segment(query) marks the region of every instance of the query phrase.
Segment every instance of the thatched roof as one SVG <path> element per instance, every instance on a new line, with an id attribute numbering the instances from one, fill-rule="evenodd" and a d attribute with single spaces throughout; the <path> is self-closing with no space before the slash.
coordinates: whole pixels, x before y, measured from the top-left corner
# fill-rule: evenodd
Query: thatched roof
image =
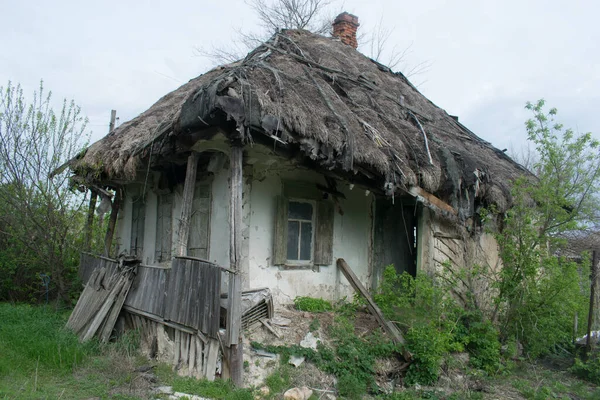
<path id="1" fill-rule="evenodd" d="M 126 179 L 135 175 L 136 169 L 148 160 L 148 155 L 166 142 L 196 134 L 212 125 L 224 126 L 234 140 L 277 142 L 277 146 L 300 152 L 310 165 L 349 176 L 360 176 L 391 196 L 416 185 L 443 199 L 458 209 L 468 207 L 472 213 L 474 199 L 495 204 L 503 211 L 510 204 L 509 181 L 526 171 L 500 151 L 478 137 L 422 95 L 402 74 L 393 72 L 336 39 L 296 30 L 279 32 L 239 62 L 214 69 L 192 80 L 162 98 L 141 115 L 123 124 L 101 140 L 91 145 L 84 155 L 72 163 L 71 167 L 82 176 L 87 169 L 100 170 L 105 179 L 117 178 Z"/>

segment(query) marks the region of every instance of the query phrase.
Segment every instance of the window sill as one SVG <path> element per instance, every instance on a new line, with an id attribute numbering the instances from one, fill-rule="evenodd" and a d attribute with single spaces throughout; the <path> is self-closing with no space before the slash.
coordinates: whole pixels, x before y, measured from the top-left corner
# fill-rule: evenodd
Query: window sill
<path id="1" fill-rule="evenodd" d="M 282 270 L 311 270 L 314 272 L 319 272 L 320 270 L 320 266 L 312 263 L 302 264 L 289 264 L 287 263 L 282 265 L 278 265 L 279 269 Z"/>

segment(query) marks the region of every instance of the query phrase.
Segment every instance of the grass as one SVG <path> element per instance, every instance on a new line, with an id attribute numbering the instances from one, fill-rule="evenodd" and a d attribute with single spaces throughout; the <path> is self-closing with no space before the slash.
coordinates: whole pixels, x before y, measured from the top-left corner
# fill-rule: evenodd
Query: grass
<path id="1" fill-rule="evenodd" d="M 0 303 L 0 399 L 77 399 L 93 397 L 124 399 L 131 399 L 135 397 L 119 393 L 116 387 L 130 384 L 136 360 L 114 344 L 102 346 L 96 342 L 80 343 L 75 335 L 63 328 L 70 312 L 56 312 L 50 307 L 43 307 Z"/>
<path id="2" fill-rule="evenodd" d="M 63 328 L 69 312 L 55 312 L 52 308 L 0 303 L 0 399 L 72 399 L 93 398 L 130 400 L 149 398 L 152 384 L 145 382 L 135 370 L 139 365 L 147 365 L 150 361 L 138 355 L 139 337 L 134 331 L 125 335 L 118 341 L 105 346 L 95 342 L 80 344 L 74 335 Z M 509 374 L 486 378 L 486 392 L 462 391 L 445 394 L 434 388 L 408 388 L 402 392 L 387 395 L 379 394 L 377 398 L 385 400 L 424 399 L 487 399 L 490 392 L 491 398 L 560 399 L 600 399 L 600 389 L 575 377 L 570 372 L 522 362 Z M 229 400 L 254 400 L 254 394 L 251 389 L 235 389 L 230 382 L 219 380 L 212 382 L 177 376 L 167 364 L 158 364 L 155 371 L 159 384 L 172 386 L 175 391 L 198 395 L 206 398 Z M 281 398 L 283 392 L 293 386 L 321 387 L 318 380 L 309 382 L 305 376 L 314 366 L 307 361 L 303 368 L 294 369 L 284 364 L 265 380 L 265 384 L 271 390 L 264 400 Z M 344 337 L 337 337 L 339 346 L 353 354 L 355 359 L 364 359 L 366 355 L 356 350 Z M 351 369 L 352 365 L 347 354 L 336 353 L 331 362 L 340 357 L 340 368 Z M 326 387 L 333 387 L 333 383 L 327 383 Z"/>
<path id="3" fill-rule="evenodd" d="M 106 346 L 93 341 L 84 344 L 80 343 L 75 335 L 64 328 L 70 311 L 57 312 L 50 307 L 46 307 L 0 303 L 0 399 L 61 399 L 104 398 L 127 400 L 149 398 L 152 384 L 144 380 L 135 370 L 138 366 L 150 364 L 147 359 L 139 355 L 139 335 L 134 331 L 128 332 L 117 341 Z M 216 399 L 233 400 L 253 400 L 252 391 L 235 389 L 230 382 L 219 380 L 212 382 L 177 376 L 167 364 L 159 364 L 155 371 L 161 385 L 172 386 L 175 391 Z"/>

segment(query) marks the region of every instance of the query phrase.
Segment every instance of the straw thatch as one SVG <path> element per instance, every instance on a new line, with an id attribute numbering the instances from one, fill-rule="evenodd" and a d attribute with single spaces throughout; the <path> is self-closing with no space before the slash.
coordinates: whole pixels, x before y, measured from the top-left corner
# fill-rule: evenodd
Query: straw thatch
<path id="1" fill-rule="evenodd" d="M 412 186 L 419 186 L 443 199 L 455 207 L 472 213 L 475 200 L 495 204 L 504 211 L 510 203 L 509 181 L 526 171 L 500 151 L 478 137 L 422 95 L 402 74 L 393 72 L 336 39 L 297 30 L 279 32 L 239 62 L 217 68 L 192 80 L 161 99 L 144 113 L 117 128 L 102 140 L 91 145 L 85 154 L 70 165 L 80 175 L 92 169 L 106 180 L 114 178 L 131 179 L 139 166 L 148 162 L 149 155 L 166 142 L 197 134 L 196 139 L 204 139 L 198 132 L 215 125 L 224 127 L 233 140 L 276 142 L 277 147 L 301 153 L 308 164 L 346 177 L 359 176 L 388 195 L 397 194 Z"/>

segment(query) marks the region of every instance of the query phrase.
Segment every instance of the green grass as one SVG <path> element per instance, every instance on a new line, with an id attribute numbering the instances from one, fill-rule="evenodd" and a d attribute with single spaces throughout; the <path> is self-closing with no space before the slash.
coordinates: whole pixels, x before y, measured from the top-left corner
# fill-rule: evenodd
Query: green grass
<path id="1" fill-rule="evenodd" d="M 68 316 L 64 313 L 57 313 L 46 307 L 34 307 L 27 305 L 20 305 L 0 304 L 0 352 L 4 355 L 0 359 L 0 376 L 21 365 L 30 367 L 34 365 L 58 373 L 67 373 L 72 372 L 74 367 L 82 363 L 91 355 L 98 353 L 98 346 L 94 343 L 80 344 L 75 336 L 63 328 Z"/>
<path id="2" fill-rule="evenodd" d="M 45 307 L 0 303 L 0 399 L 78 399 L 92 397 L 108 398 L 113 388 L 125 384 L 132 379 L 132 372 L 125 369 L 130 367 L 121 359 L 126 356 L 114 345 L 101 346 L 96 342 L 81 344 L 74 334 L 64 329 L 69 312 L 56 312 L 50 307 Z M 115 393 L 111 398 L 132 398 Z"/>

